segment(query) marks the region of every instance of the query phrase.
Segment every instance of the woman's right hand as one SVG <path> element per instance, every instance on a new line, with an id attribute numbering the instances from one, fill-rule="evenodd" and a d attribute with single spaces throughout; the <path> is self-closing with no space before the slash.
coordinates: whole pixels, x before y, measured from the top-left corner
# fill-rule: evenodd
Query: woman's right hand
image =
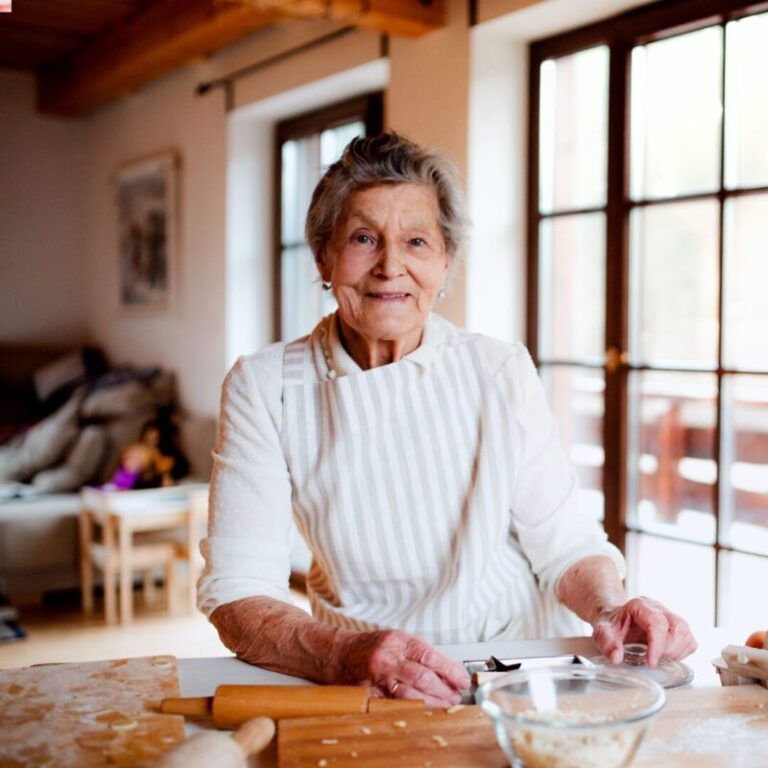
<path id="1" fill-rule="evenodd" d="M 449 706 L 460 702 L 460 692 L 469 687 L 470 677 L 462 665 L 443 656 L 423 640 L 396 630 L 379 630 L 363 632 L 339 631 L 334 643 L 333 658 L 334 682 L 342 684 L 360 684 L 370 686 L 375 694 L 384 697 L 424 700 L 427 706 Z"/>

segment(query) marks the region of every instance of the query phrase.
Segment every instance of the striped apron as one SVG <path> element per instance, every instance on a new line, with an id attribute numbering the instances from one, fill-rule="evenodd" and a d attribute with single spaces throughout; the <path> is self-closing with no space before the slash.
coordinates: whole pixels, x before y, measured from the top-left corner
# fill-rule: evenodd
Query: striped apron
<path id="1" fill-rule="evenodd" d="M 516 449 L 504 403 L 490 394 L 491 377 L 467 333 L 467 342 L 449 345 L 428 366 L 405 360 L 336 379 L 319 380 L 312 356 L 313 339 L 296 342 L 285 347 L 282 446 L 292 481 L 294 518 L 313 555 L 307 588 L 314 616 L 323 622 L 351 629 L 397 628 L 438 644 L 578 634 L 581 626 L 572 613 L 542 594 L 512 527 L 509 502 Z"/>

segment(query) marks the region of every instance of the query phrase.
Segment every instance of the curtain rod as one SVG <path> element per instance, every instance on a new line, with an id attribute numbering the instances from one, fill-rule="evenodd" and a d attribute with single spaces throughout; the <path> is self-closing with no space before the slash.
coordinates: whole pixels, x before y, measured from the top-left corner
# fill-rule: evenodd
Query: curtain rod
<path id="1" fill-rule="evenodd" d="M 235 81 L 254 72 L 261 70 L 300 53 L 310 50 L 347 35 L 351 32 L 356 31 L 355 27 L 347 26 L 290 49 L 266 58 L 262 60 L 233 71 L 228 74 L 198 84 L 195 89 L 195 93 L 200 97 L 215 88 L 221 87 L 225 89 L 228 110 L 232 109 L 233 103 L 232 85 Z"/>

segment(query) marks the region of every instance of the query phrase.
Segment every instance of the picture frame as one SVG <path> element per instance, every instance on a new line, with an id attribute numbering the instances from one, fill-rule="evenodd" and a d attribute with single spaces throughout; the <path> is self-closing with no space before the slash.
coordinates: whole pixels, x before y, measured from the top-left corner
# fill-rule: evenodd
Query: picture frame
<path id="1" fill-rule="evenodd" d="M 175 288 L 178 241 L 178 179 L 180 162 L 178 152 L 166 151 L 122 164 L 115 173 L 118 235 L 118 307 L 125 312 L 168 312 L 172 307 Z"/>

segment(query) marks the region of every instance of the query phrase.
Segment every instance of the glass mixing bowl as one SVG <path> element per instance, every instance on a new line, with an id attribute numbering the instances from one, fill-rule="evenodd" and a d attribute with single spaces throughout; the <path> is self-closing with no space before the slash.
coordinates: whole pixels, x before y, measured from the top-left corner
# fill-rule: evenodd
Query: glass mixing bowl
<path id="1" fill-rule="evenodd" d="M 481 686 L 476 693 L 477 702 L 493 722 L 497 739 L 513 768 L 623 768 L 630 764 L 653 717 L 665 704 L 665 691 L 654 681 L 623 670 L 563 666 L 523 670 L 501 675 Z"/>

